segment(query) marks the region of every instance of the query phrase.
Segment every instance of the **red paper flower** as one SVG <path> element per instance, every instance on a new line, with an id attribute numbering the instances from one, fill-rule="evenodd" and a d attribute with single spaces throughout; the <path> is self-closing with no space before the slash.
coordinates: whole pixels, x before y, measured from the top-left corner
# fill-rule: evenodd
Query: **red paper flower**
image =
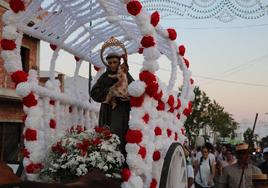
<path id="1" fill-rule="evenodd" d="M 155 132 L 155 136 L 159 136 L 162 135 L 162 129 L 160 127 L 156 127 L 154 131 Z"/>
<path id="2" fill-rule="evenodd" d="M 146 154 L 147 152 L 145 147 L 140 146 L 140 148 L 138 154 L 140 154 L 143 160 L 144 158 L 145 160 Z"/>
<path id="3" fill-rule="evenodd" d="M 157 186 L 157 180 L 156 179 L 152 179 L 150 186 L 150 188 L 156 188 Z"/>
<path id="4" fill-rule="evenodd" d="M 3 50 L 14 50 L 16 48 L 16 44 L 15 41 L 6 39 L 2 39 L 1 42 L 2 51 Z"/>
<path id="5" fill-rule="evenodd" d="M 143 81 L 148 85 L 150 85 L 150 83 L 155 82 L 156 82 L 156 76 L 152 73 L 148 71 L 142 71 L 139 75 L 140 80 Z"/>
<path id="6" fill-rule="evenodd" d="M 100 139 L 99 138 L 95 138 L 97 139 L 94 139 L 92 143 L 93 143 L 94 146 L 96 146 L 102 143 Z"/>
<path id="7" fill-rule="evenodd" d="M 153 159 L 154 161 L 158 161 L 161 157 L 161 155 L 160 150 L 159 152 L 158 150 L 154 152 L 153 155 Z"/>
<path id="8" fill-rule="evenodd" d="M 27 128 L 27 130 L 25 132 L 25 139 L 28 141 L 36 141 L 37 139 L 37 131 L 32 129 Z"/>
<path id="9" fill-rule="evenodd" d="M 170 28 L 168 29 L 167 30 L 169 37 L 170 40 L 176 40 L 177 36 L 177 33 L 175 29 Z"/>
<path id="10" fill-rule="evenodd" d="M 130 97 L 130 101 L 131 107 L 141 107 L 144 101 L 144 96 L 143 95 L 139 97 Z"/>
<path id="11" fill-rule="evenodd" d="M 49 103 L 51 105 L 55 105 L 55 100 L 50 100 Z"/>
<path id="12" fill-rule="evenodd" d="M 81 125 L 77 125 L 76 128 L 76 132 L 79 134 L 84 131 L 84 129 Z"/>
<path id="13" fill-rule="evenodd" d="M 37 104 L 37 99 L 36 101 L 35 97 L 33 93 L 30 93 L 30 94 L 23 98 L 23 104 L 28 107 L 36 106 Z"/>
<path id="14" fill-rule="evenodd" d="M 22 118 L 23 123 L 25 123 L 26 119 L 27 119 L 27 115 L 24 115 Z"/>
<path id="15" fill-rule="evenodd" d="M 169 110 L 170 113 L 174 113 L 175 109 L 174 107 L 171 107 Z"/>
<path id="16" fill-rule="evenodd" d="M 87 149 L 89 148 L 90 144 L 89 140 L 85 139 L 81 142 L 83 143 L 77 143 L 76 147 L 79 149 L 80 149 L 81 155 L 84 156 L 87 154 Z"/>
<path id="17" fill-rule="evenodd" d="M 172 95 L 170 95 L 167 102 L 171 108 L 174 107 L 175 99 L 174 101 L 174 96 Z"/>
<path id="18" fill-rule="evenodd" d="M 167 134 L 169 138 L 172 134 L 172 131 L 169 129 L 167 129 Z"/>
<path id="19" fill-rule="evenodd" d="M 67 151 L 61 144 L 61 142 L 58 142 L 52 146 L 51 150 L 54 152 L 56 152 L 60 154 L 61 155 L 67 152 Z"/>
<path id="20" fill-rule="evenodd" d="M 142 47 L 141 46 L 138 50 L 139 55 L 140 54 L 143 54 L 144 48 Z"/>
<path id="21" fill-rule="evenodd" d="M 185 53 L 186 50 L 184 45 L 180 45 L 178 49 L 179 49 L 179 53 L 182 57 L 183 55 L 184 57 Z"/>
<path id="22" fill-rule="evenodd" d="M 180 114 L 178 112 L 177 117 L 177 119 L 180 120 Z"/>
<path id="23" fill-rule="evenodd" d="M 132 129 L 128 130 L 127 134 L 126 135 L 126 141 L 129 143 L 133 143 L 131 144 L 137 143 L 137 144 L 141 142 L 142 140 L 142 136 L 143 138 L 142 132 L 139 130 L 130 130 Z"/>
<path id="24" fill-rule="evenodd" d="M 50 48 L 53 50 L 56 50 L 57 49 L 57 45 L 53 44 L 50 44 Z"/>
<path id="25" fill-rule="evenodd" d="M 163 93 L 161 90 L 158 94 L 156 91 L 153 95 L 153 98 L 158 101 L 159 100 L 162 98 L 163 94 Z"/>
<path id="26" fill-rule="evenodd" d="M 135 0 L 130 1 L 127 5 L 127 9 L 129 13 L 130 14 L 134 16 L 138 15 L 141 11 L 142 9 L 142 5 L 139 1 Z"/>
<path id="27" fill-rule="evenodd" d="M 188 117 L 188 115 L 189 117 L 192 112 L 192 104 L 190 101 L 188 104 L 188 107 L 184 109 L 183 114 Z"/>
<path id="28" fill-rule="evenodd" d="M 190 84 L 193 85 L 194 83 L 194 81 L 191 77 L 190 82 Z"/>
<path id="29" fill-rule="evenodd" d="M 185 58 L 184 57 L 184 62 L 187 68 L 189 68 L 190 64 L 188 60 Z"/>
<path id="30" fill-rule="evenodd" d="M 177 98 L 177 104 L 176 109 L 179 109 L 181 106 L 181 102 L 179 98 Z"/>
<path id="31" fill-rule="evenodd" d="M 26 172 L 30 174 L 34 174 L 39 172 L 42 168 L 43 167 L 41 163 L 35 164 L 31 163 L 33 164 L 31 164 L 27 166 L 26 167 Z"/>
<path id="32" fill-rule="evenodd" d="M 157 93 L 159 86 L 157 82 L 153 82 L 148 84 L 147 85 L 147 86 L 145 90 L 146 94 L 151 97 L 156 96 L 157 96 Z"/>
<path id="33" fill-rule="evenodd" d="M 131 176 L 131 171 L 127 168 L 123 168 L 121 173 L 121 177 L 124 182 L 127 182 Z"/>
<path id="34" fill-rule="evenodd" d="M 10 0 L 9 3 L 10 7 L 13 11 L 14 13 L 18 13 L 20 11 L 24 11 L 25 10 L 25 6 L 23 1 L 21 0 Z"/>
<path id="35" fill-rule="evenodd" d="M 22 82 L 26 82 L 28 77 L 28 74 L 25 72 L 20 70 L 18 71 L 17 71 L 11 74 L 11 77 L 12 81 L 16 83 L 17 84 L 21 83 Z"/>
<path id="36" fill-rule="evenodd" d="M 80 58 L 76 56 L 74 56 L 74 57 L 76 61 L 76 62 L 80 61 Z"/>
<path id="37" fill-rule="evenodd" d="M 51 119 L 49 124 L 50 126 L 50 128 L 55 129 L 56 127 L 56 121 L 53 119 Z"/>
<path id="38" fill-rule="evenodd" d="M 158 12 L 159 11 L 156 11 L 152 13 L 151 18 L 151 23 L 155 28 L 157 26 L 160 20 L 160 16 Z"/>
<path id="39" fill-rule="evenodd" d="M 175 132 L 175 136 L 174 140 L 177 141 L 178 141 L 178 134 L 179 133 Z"/>
<path id="40" fill-rule="evenodd" d="M 181 134 L 184 135 L 185 135 L 185 129 L 183 128 L 181 128 Z"/>
<path id="41" fill-rule="evenodd" d="M 24 149 L 21 149 L 21 153 L 23 157 L 28 158 L 29 158 L 30 153 L 29 152 L 26 148 L 22 148 Z"/>
<path id="42" fill-rule="evenodd" d="M 144 36 L 141 41 L 141 45 L 145 48 L 147 48 L 155 46 L 155 42 L 153 37 L 151 36 Z"/>
<path id="43" fill-rule="evenodd" d="M 164 111 L 165 107 L 165 105 L 163 101 L 159 100 L 158 99 L 158 103 L 157 110 L 160 111 Z"/>
<path id="44" fill-rule="evenodd" d="M 144 122 L 147 124 L 148 124 L 150 117 L 148 113 L 146 113 L 143 117 Z"/>
<path id="45" fill-rule="evenodd" d="M 94 65 L 94 70 L 98 72 L 100 69 L 99 67 L 95 66 Z"/>

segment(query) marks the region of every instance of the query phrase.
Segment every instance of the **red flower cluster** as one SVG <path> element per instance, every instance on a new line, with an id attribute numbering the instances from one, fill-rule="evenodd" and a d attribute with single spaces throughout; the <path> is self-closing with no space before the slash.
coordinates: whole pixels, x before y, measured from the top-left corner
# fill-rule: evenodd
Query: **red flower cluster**
<path id="1" fill-rule="evenodd" d="M 183 114 L 188 117 L 188 115 L 189 117 L 192 112 L 192 104 L 190 101 L 188 104 L 188 107 L 184 109 Z"/>
<path id="2" fill-rule="evenodd" d="M 138 154 L 140 154 L 143 160 L 144 158 L 145 160 L 146 154 L 147 152 L 145 147 L 140 146 L 140 148 Z"/>
<path id="3" fill-rule="evenodd" d="M 144 96 L 143 95 L 139 97 L 130 97 L 130 101 L 131 107 L 141 107 L 144 101 Z"/>
<path id="4" fill-rule="evenodd" d="M 157 186 L 157 180 L 153 178 L 150 185 L 150 188 L 156 188 Z"/>
<path id="5" fill-rule="evenodd" d="M 49 103 L 51 105 L 55 105 L 55 100 L 50 100 Z"/>
<path id="6" fill-rule="evenodd" d="M 36 106 L 37 104 L 37 99 L 36 101 L 35 97 L 33 93 L 30 93 L 30 94 L 23 98 L 23 104 L 28 107 Z"/>
<path id="7" fill-rule="evenodd" d="M 94 70 L 98 72 L 100 69 L 99 67 L 95 66 L 94 65 Z"/>
<path id="8" fill-rule="evenodd" d="M 159 15 L 158 11 L 156 11 L 152 13 L 151 18 L 151 23 L 155 28 L 157 26 L 160 20 L 160 13 Z"/>
<path id="9" fill-rule="evenodd" d="M 100 139 L 98 138 L 97 138 L 93 140 L 92 143 L 95 147 L 96 146 L 102 143 Z"/>
<path id="10" fill-rule="evenodd" d="M 43 167 L 41 163 L 33 164 L 33 163 L 27 166 L 26 167 L 26 172 L 30 174 L 38 173 Z"/>
<path id="11" fill-rule="evenodd" d="M 53 119 L 51 119 L 49 124 L 50 128 L 55 129 L 56 127 L 56 121 Z"/>
<path id="12" fill-rule="evenodd" d="M 2 38 L 1 43 L 2 50 L 14 50 L 16 48 L 16 44 L 14 40 L 3 39 Z"/>
<path id="13" fill-rule="evenodd" d="M 153 37 L 151 36 L 144 36 L 141 41 L 141 45 L 145 48 L 147 48 L 155 46 L 155 42 Z"/>
<path id="14" fill-rule="evenodd" d="M 121 173 L 121 177 L 124 182 L 127 182 L 129 179 L 131 175 L 131 171 L 127 168 L 123 168 Z"/>
<path id="15" fill-rule="evenodd" d="M 148 71 L 144 71 L 139 74 L 139 76 L 140 80 L 145 82 L 147 86 L 146 87 L 146 91 L 147 95 L 149 95 L 151 97 L 155 96 L 155 98 L 159 98 L 160 95 L 162 97 L 163 94 L 160 92 L 159 94 L 157 93 L 159 86 L 156 79 L 155 75 Z"/>
<path id="16" fill-rule="evenodd" d="M 30 153 L 29 152 L 26 148 L 22 148 L 24 149 L 21 149 L 21 153 L 23 157 L 28 158 L 29 158 Z"/>
<path id="17" fill-rule="evenodd" d="M 156 127 L 154 131 L 155 132 L 155 136 L 159 136 L 162 135 L 162 129 L 160 127 Z"/>
<path id="18" fill-rule="evenodd" d="M 142 120 L 143 119 L 146 124 L 148 124 L 148 123 L 150 119 L 150 117 L 148 113 L 147 113 L 143 116 Z"/>
<path id="19" fill-rule="evenodd" d="M 159 100 L 158 99 L 158 103 L 157 110 L 160 111 L 164 111 L 165 107 L 165 105 L 163 101 Z"/>
<path id="20" fill-rule="evenodd" d="M 27 115 L 23 115 L 22 120 L 24 124 L 27 118 Z"/>
<path id="21" fill-rule="evenodd" d="M 174 137 L 175 141 L 178 141 L 178 134 L 179 133 L 175 132 L 175 139 Z"/>
<path id="22" fill-rule="evenodd" d="M 153 98 L 156 100 L 160 100 L 162 98 L 163 94 L 162 89 L 158 94 L 156 91 L 153 95 Z"/>
<path id="23" fill-rule="evenodd" d="M 144 48 L 142 47 L 141 46 L 138 50 L 139 55 L 140 54 L 143 54 Z"/>
<path id="24" fill-rule="evenodd" d="M 18 13 L 20 11 L 24 11 L 25 10 L 25 6 L 23 1 L 21 0 L 10 0 L 9 2 L 10 8 L 14 11 L 12 12 Z"/>
<path id="25" fill-rule="evenodd" d="M 191 77 L 190 82 L 190 84 L 193 85 L 194 83 L 194 81 Z"/>
<path id="26" fill-rule="evenodd" d="M 177 117 L 177 119 L 180 120 L 180 114 L 178 112 Z"/>
<path id="27" fill-rule="evenodd" d="M 37 131 L 32 129 L 29 129 L 29 128 L 25 131 L 25 135 L 24 135 L 26 140 L 29 141 L 36 141 L 37 139 Z"/>
<path id="28" fill-rule="evenodd" d="M 141 131 L 139 130 L 128 130 L 127 134 L 126 135 L 126 141 L 129 143 L 133 143 L 131 144 L 137 143 L 137 144 L 141 142 L 142 140 L 143 135 Z"/>
<path id="29" fill-rule="evenodd" d="M 53 50 L 56 50 L 57 49 L 57 45 L 53 44 L 50 44 L 50 48 Z"/>
<path id="30" fill-rule="evenodd" d="M 61 144 L 61 142 L 58 142 L 52 146 L 51 149 L 53 152 L 56 152 L 60 154 L 61 155 L 67 152 L 67 151 Z"/>
<path id="31" fill-rule="evenodd" d="M 76 62 L 80 61 L 80 58 L 76 56 L 74 56 L 74 57 L 76 61 Z"/>
<path id="32" fill-rule="evenodd" d="M 186 49 L 184 45 L 181 45 L 178 47 L 179 53 L 181 56 L 184 56 L 185 54 Z"/>
<path id="33" fill-rule="evenodd" d="M 181 131 L 182 135 L 185 135 L 185 129 L 183 128 L 181 128 Z"/>
<path id="34" fill-rule="evenodd" d="M 169 138 L 172 134 L 172 131 L 169 129 L 167 129 L 167 134 Z"/>
<path id="35" fill-rule="evenodd" d="M 187 68 L 189 68 L 190 64 L 188 60 L 185 58 L 184 57 L 184 62 Z"/>
<path id="36" fill-rule="evenodd" d="M 158 150 L 154 152 L 153 155 L 153 159 L 154 161 L 158 161 L 161 157 L 161 155 L 160 150 L 159 152 Z"/>
<path id="37" fill-rule="evenodd" d="M 175 107 L 174 106 L 175 100 L 173 95 L 170 95 L 167 102 L 171 108 L 171 109 Z M 174 110 L 173 109 L 173 111 L 174 111 Z"/>
<path id="38" fill-rule="evenodd" d="M 179 109 L 181 106 L 181 102 L 179 98 L 177 98 L 177 105 L 175 109 Z"/>
<path id="39" fill-rule="evenodd" d="M 175 29 L 170 28 L 168 29 L 167 30 L 169 37 L 170 40 L 176 40 L 177 36 L 177 33 Z"/>
<path id="40" fill-rule="evenodd" d="M 129 13 L 130 14 L 134 16 L 136 16 L 141 12 L 142 8 L 142 4 L 140 2 L 136 0 L 134 0 L 130 1 L 127 5 L 127 9 Z"/>
<path id="41" fill-rule="evenodd" d="M 109 129 L 102 127 L 95 127 L 95 131 L 98 133 L 103 135 L 104 139 L 110 139 L 112 135 Z"/>
<path id="42" fill-rule="evenodd" d="M 18 71 L 17 71 L 11 74 L 11 78 L 13 82 L 15 82 L 16 85 L 22 82 L 26 82 L 28 77 L 28 74 L 25 72 L 20 70 Z"/>
<path id="43" fill-rule="evenodd" d="M 85 139 L 81 142 L 83 143 L 77 143 L 77 146 L 76 146 L 79 150 L 80 148 L 81 155 L 84 156 L 87 154 L 87 151 L 90 145 L 90 141 L 86 139 Z"/>

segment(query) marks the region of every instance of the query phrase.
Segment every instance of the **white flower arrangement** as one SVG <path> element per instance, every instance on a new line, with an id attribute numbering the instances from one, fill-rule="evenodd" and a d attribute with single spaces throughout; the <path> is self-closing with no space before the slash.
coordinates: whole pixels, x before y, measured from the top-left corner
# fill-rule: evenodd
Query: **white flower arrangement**
<path id="1" fill-rule="evenodd" d="M 84 130 L 86 131 L 80 130 L 72 129 L 56 143 L 52 146 L 47 158 L 44 163 L 44 167 L 41 171 L 39 178 L 43 181 L 69 181 L 86 174 L 94 169 L 98 169 L 104 172 L 107 177 L 116 178 L 121 178 L 120 174 L 122 166 L 124 162 L 124 158 L 119 149 L 120 141 L 118 137 L 105 128 L 94 128 L 96 129 Z"/>

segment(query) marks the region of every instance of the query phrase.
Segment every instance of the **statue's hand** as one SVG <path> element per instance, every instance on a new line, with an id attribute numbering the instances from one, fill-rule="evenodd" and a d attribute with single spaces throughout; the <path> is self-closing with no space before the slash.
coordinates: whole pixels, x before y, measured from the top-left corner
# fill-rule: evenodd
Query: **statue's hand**
<path id="1" fill-rule="evenodd" d="M 0 163 L 0 185 L 11 184 L 17 183 L 21 181 L 20 178 L 15 175 L 10 167 L 4 163 Z"/>

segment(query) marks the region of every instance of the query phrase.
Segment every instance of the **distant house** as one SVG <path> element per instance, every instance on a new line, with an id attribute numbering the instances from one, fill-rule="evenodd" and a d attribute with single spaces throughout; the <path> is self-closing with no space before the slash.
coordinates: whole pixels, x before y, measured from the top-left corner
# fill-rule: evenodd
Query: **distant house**
<path id="1" fill-rule="evenodd" d="M 3 61 L 0 57 L 0 160 L 11 162 L 17 161 L 19 156 L 19 149 L 23 142 L 22 136 L 23 124 L 22 118 L 24 114 L 23 109 L 21 98 L 16 94 L 15 89 L 15 85 L 11 80 L 9 74 L 5 70 L 3 65 Z M 40 42 L 39 40 L 25 35 L 23 38 L 21 50 L 22 64 L 24 71 L 28 72 L 30 69 L 34 69 L 39 70 L 39 54 Z M 0 0 L 0 16 L 1 18 L 5 11 L 9 8 L 8 1 Z M 2 35 L 3 22 L 0 19 L 0 35 Z"/>

